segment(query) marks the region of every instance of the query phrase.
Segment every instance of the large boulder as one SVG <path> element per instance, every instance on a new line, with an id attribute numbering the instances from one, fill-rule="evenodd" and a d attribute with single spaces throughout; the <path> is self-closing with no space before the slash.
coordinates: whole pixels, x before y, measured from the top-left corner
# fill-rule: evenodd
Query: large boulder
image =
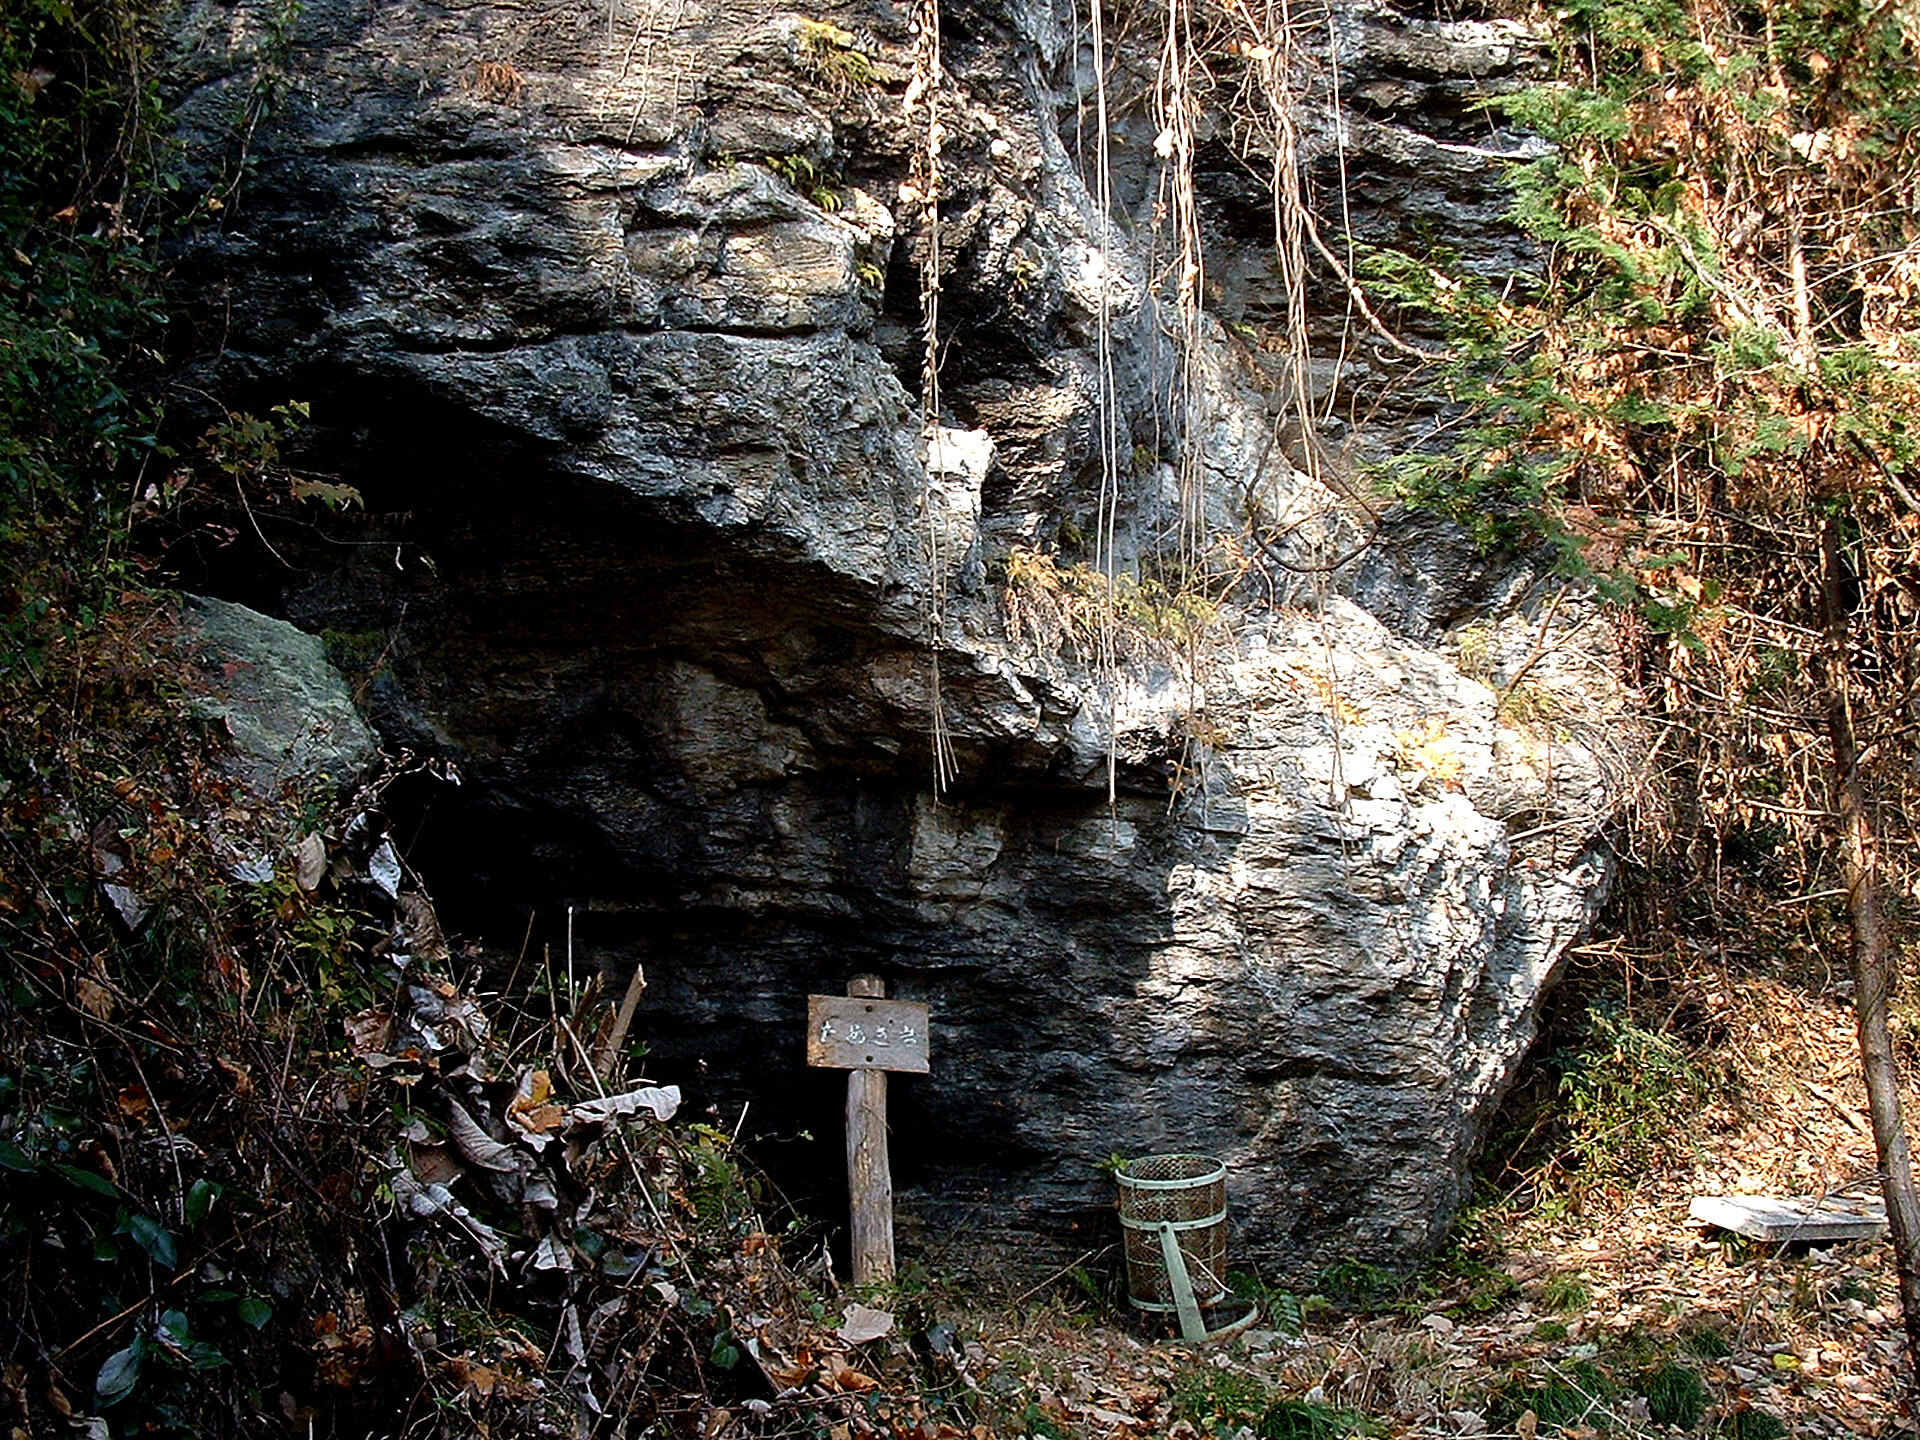
<path id="1" fill-rule="evenodd" d="M 1116 1151 L 1209 1150 L 1231 1161 L 1237 1248 L 1294 1273 L 1349 1256 L 1406 1261 L 1439 1241 L 1555 971 L 1604 894 L 1627 702 L 1604 682 L 1605 629 L 1514 562 L 1487 563 L 1442 526 L 1374 517 L 1328 445 L 1391 452 L 1437 420 L 1398 350 L 1314 321 L 1313 402 L 1354 418 L 1311 441 L 1290 413 L 1276 269 L 1255 128 L 1211 113 L 1197 182 L 1211 246 L 1207 309 L 1177 351 L 1163 298 L 1149 51 L 1122 50 L 1113 129 L 1115 215 L 1099 217 L 1088 186 L 1086 52 L 1070 7 L 1039 0 L 964 0 L 947 6 L 940 427 L 921 435 L 921 273 L 929 219 L 912 177 L 919 133 L 902 108 L 916 37 L 900 10 L 868 0 L 803 15 L 697 0 L 677 5 L 328 0 L 195 0 L 180 31 L 181 134 L 211 174 L 245 128 L 246 163 L 224 223 L 181 254 L 178 273 L 223 300 L 209 393 L 309 401 L 319 429 L 312 463 L 360 491 L 367 518 L 319 543 L 277 532 L 300 572 L 226 570 L 220 582 L 309 626 L 379 637 L 375 716 L 389 738 L 450 761 L 465 783 L 422 796 L 412 854 L 454 923 L 509 950 L 648 975 L 643 1020 L 657 1069 L 763 1133 L 821 1132 L 769 1152 L 800 1189 L 837 1169 L 834 1079 L 802 1065 L 803 998 L 869 969 L 934 1009 L 934 1074 L 894 1087 L 897 1174 L 920 1233 L 1058 1247 L 1108 1203 L 1098 1164 Z M 1343 177 L 1357 230 L 1477 248 L 1483 271 L 1523 268 L 1528 248 L 1499 225 L 1504 135 L 1462 135 L 1473 96 L 1525 79 L 1535 61 L 1517 26 L 1413 21 L 1356 2 L 1329 27 L 1361 124 L 1327 117 L 1328 85 L 1302 87 L 1308 174 Z M 1239 583 L 1220 606 L 1175 603 L 1146 582 L 1195 510 L 1239 558 Z M 1109 511 L 1115 564 L 1137 578 L 1113 669 L 1094 664 L 1088 572 L 1069 563 Z M 934 735 L 952 745 L 954 779 L 935 784 Z M 1192 409 L 1169 406 L 1174 374 L 1191 376 Z"/>

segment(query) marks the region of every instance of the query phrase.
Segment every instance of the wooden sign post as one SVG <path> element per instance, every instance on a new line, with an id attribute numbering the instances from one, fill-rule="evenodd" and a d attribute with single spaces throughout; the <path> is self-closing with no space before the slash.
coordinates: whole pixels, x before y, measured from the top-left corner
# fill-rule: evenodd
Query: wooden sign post
<path id="1" fill-rule="evenodd" d="M 851 1211 L 852 1278 L 855 1284 L 883 1283 L 894 1278 L 892 1187 L 887 1140 L 886 1101 L 887 1072 L 929 1073 L 928 1007 L 921 1003 L 886 1000 L 884 983 L 877 977 L 863 974 L 850 981 L 847 997 L 809 995 L 807 1062 L 810 1066 L 848 1069 L 847 1156 Z"/>

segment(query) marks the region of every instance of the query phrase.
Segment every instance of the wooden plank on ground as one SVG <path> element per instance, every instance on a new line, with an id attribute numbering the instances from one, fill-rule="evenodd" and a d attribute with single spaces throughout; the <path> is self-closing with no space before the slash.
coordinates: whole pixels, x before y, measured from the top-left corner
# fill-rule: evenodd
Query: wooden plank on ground
<path id="1" fill-rule="evenodd" d="M 1878 1201 L 1852 1202 L 1825 1198 L 1746 1196 L 1698 1196 L 1690 1202 L 1690 1217 L 1697 1221 L 1767 1242 L 1824 1242 L 1878 1236 L 1886 1226 L 1884 1204 Z"/>

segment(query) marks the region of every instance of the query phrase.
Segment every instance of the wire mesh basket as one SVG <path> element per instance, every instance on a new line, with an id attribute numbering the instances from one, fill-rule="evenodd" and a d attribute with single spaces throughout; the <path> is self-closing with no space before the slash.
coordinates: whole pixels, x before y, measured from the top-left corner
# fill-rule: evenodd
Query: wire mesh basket
<path id="1" fill-rule="evenodd" d="M 1167 1153 L 1128 1161 L 1116 1171 L 1130 1302 L 1142 1311 L 1167 1313 L 1176 1311 L 1176 1297 L 1162 1234 L 1170 1230 L 1195 1301 L 1202 1306 L 1212 1305 L 1226 1296 L 1226 1164 L 1209 1156 Z"/>

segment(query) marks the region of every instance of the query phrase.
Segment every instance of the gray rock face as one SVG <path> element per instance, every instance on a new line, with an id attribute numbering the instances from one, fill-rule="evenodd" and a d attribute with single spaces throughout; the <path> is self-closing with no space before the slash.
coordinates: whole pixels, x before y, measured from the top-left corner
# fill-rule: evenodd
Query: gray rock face
<path id="1" fill-rule="evenodd" d="M 1605 629 L 1428 524 L 1375 525 L 1338 458 L 1413 444 L 1438 418 L 1397 352 L 1341 325 L 1323 275 L 1309 388 L 1330 416 L 1316 443 L 1288 419 L 1261 140 L 1208 110 L 1195 178 L 1211 247 L 1190 414 L 1173 407 L 1149 46 L 1122 47 L 1114 83 L 1112 218 L 1089 195 L 1085 35 L 1049 0 L 969 0 L 946 7 L 941 431 L 920 436 L 919 258 L 928 240 L 902 105 L 914 35 L 900 11 L 871 0 L 804 15 L 717 4 L 311 0 L 279 49 L 265 0 L 200 1 L 181 29 L 179 116 L 192 153 L 213 167 L 257 87 L 279 90 L 224 226 L 181 255 L 181 273 L 231 301 L 205 385 L 219 395 L 307 398 L 322 429 L 311 461 L 367 497 L 359 528 L 276 543 L 305 562 L 297 580 L 224 572 L 304 624 L 378 639 L 377 717 L 388 738 L 452 760 L 466 783 L 425 796 L 414 855 L 453 924 L 509 948 L 542 941 L 618 971 L 643 962 L 657 1072 L 770 1129 L 821 1131 L 794 1173 L 837 1169 L 835 1077 L 801 1067 L 803 997 L 870 969 L 934 1008 L 934 1075 L 894 1087 L 896 1170 L 920 1237 L 1063 1245 L 1109 1201 L 1097 1161 L 1161 1148 L 1212 1151 L 1231 1161 L 1237 1249 L 1293 1274 L 1348 1256 L 1404 1261 L 1438 1242 L 1556 967 L 1606 887 L 1602 828 L 1631 772 L 1627 699 L 1596 678 Z M 1471 100 L 1532 73 L 1527 37 L 1511 25 L 1418 22 L 1357 2 L 1319 17 L 1349 109 L 1334 117 L 1326 76 L 1303 85 L 1301 149 L 1311 179 L 1342 175 L 1355 233 L 1457 244 L 1493 273 L 1525 269 L 1528 248 L 1504 229 L 1496 157 L 1521 145 L 1475 121 Z M 1102 432 L 1120 456 L 1119 563 L 1145 576 L 1174 542 L 1176 457 L 1194 455 L 1210 527 L 1238 544 L 1240 582 L 1192 646 L 1169 642 L 1146 590 L 1110 681 L 1092 673 L 1073 571 L 1018 570 L 1029 546 L 1073 557 L 1097 522 Z M 935 794 L 929 737 L 936 713 L 952 736 L 958 779 Z"/>
<path id="2" fill-rule="evenodd" d="M 377 756 L 377 743 L 319 640 L 289 624 L 238 604 L 193 594 L 182 598 L 179 634 L 198 665 L 196 706 L 224 729 L 231 747 L 222 760 L 232 775 L 262 799 L 277 802 L 324 798 L 363 775 Z"/>

